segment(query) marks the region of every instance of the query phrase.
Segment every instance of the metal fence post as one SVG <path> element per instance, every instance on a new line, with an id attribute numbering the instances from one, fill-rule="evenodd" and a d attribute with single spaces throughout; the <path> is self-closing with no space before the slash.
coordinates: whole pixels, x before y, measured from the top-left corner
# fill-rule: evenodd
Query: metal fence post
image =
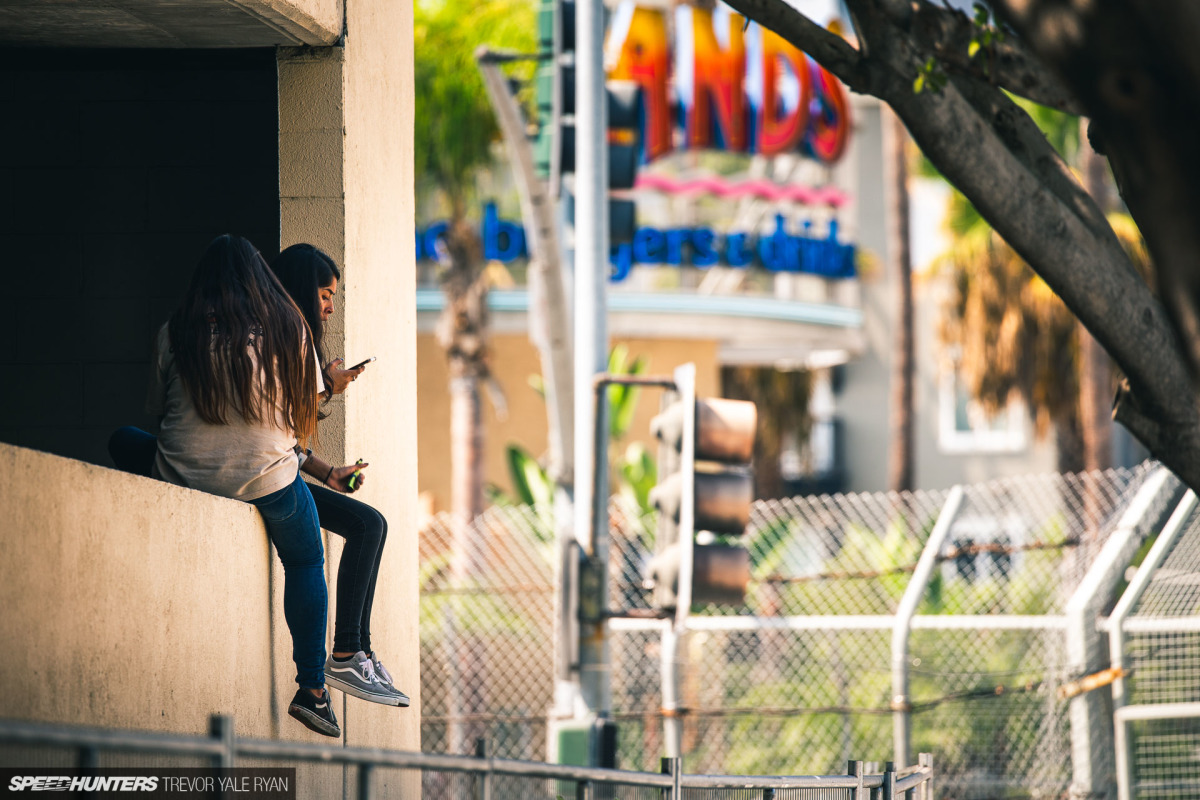
<path id="1" fill-rule="evenodd" d="M 1197 495 L 1188 489 L 1110 614 L 1109 627 L 1110 665 L 1121 670 L 1125 667 L 1125 621 L 1145 591 L 1155 573 L 1173 547 L 1179 535 L 1186 531 L 1188 521 L 1197 504 Z M 1134 796 L 1132 789 L 1132 743 L 1127 735 L 1126 722 L 1120 717 L 1120 711 L 1127 704 L 1125 679 L 1119 676 L 1112 684 L 1112 700 L 1115 766 L 1118 800 L 1128 800 Z"/>
<path id="2" fill-rule="evenodd" d="M 934 800 L 933 787 L 933 762 L 931 753 L 920 753 L 918 756 L 918 765 L 925 771 L 927 771 L 927 775 L 921 786 L 921 800 Z"/>
<path id="3" fill-rule="evenodd" d="M 373 764 L 364 763 L 358 764 L 357 785 L 357 800 L 371 800 L 373 795 L 372 788 L 372 779 L 374 768 Z"/>
<path id="4" fill-rule="evenodd" d="M 869 800 L 869 790 L 865 787 L 864 780 L 864 763 L 861 761 L 850 760 L 848 763 L 848 774 L 857 779 L 857 784 L 854 789 L 853 800 Z"/>
<path id="5" fill-rule="evenodd" d="M 1123 577 L 1130 560 L 1142 542 L 1142 533 L 1156 522 L 1150 515 L 1162 516 L 1160 497 L 1166 492 L 1168 501 L 1179 485 L 1168 470 L 1160 467 L 1143 482 L 1100 551 L 1065 606 L 1065 645 L 1068 667 L 1074 677 L 1091 674 L 1106 666 L 1101 634 L 1096 627 L 1096 620 Z M 1071 796 L 1081 798 L 1106 796 L 1109 779 L 1107 762 L 1113 745 L 1103 693 L 1093 691 L 1079 694 L 1069 701 L 1072 773 Z"/>
<path id="6" fill-rule="evenodd" d="M 78 758 L 78 766 L 82 769 L 94 769 L 99 767 L 99 750 L 92 746 L 84 746 L 79 749 Z"/>
<path id="7" fill-rule="evenodd" d="M 680 630 L 673 621 L 662 628 L 660 643 L 661 696 L 661 710 L 663 721 L 663 748 L 669 758 L 682 757 L 682 720 L 680 716 L 680 708 L 678 680 L 678 661 Z"/>
<path id="8" fill-rule="evenodd" d="M 476 786 L 476 800 L 491 800 L 492 794 L 492 776 L 491 765 L 488 759 L 488 744 L 485 738 L 481 737 L 476 739 L 475 752 L 476 757 L 484 761 L 483 768 L 479 773 L 479 777 Z"/>
<path id="9" fill-rule="evenodd" d="M 214 766 L 221 769 L 231 769 L 235 763 L 235 742 L 234 721 L 232 716 L 224 715 L 211 715 L 210 720 L 210 736 L 220 742 L 222 746 L 221 754 L 214 757 Z"/>
<path id="10" fill-rule="evenodd" d="M 890 761 L 885 763 L 885 767 L 881 789 L 882 800 L 895 800 L 896 780 L 895 763 Z"/>
<path id="11" fill-rule="evenodd" d="M 908 647 L 911 624 L 937 563 L 937 558 L 963 502 L 964 494 L 962 486 L 954 486 L 949 493 L 897 609 L 892 634 L 892 696 L 894 760 L 902 765 L 909 763 L 911 747 L 911 701 L 909 697 L 909 670 Z"/>
<path id="12" fill-rule="evenodd" d="M 680 800 L 681 794 L 680 778 L 681 776 L 681 758 L 677 757 L 663 757 L 660 761 L 660 767 L 661 773 L 672 776 L 673 780 L 671 787 L 662 789 L 659 796 L 664 800 Z"/>

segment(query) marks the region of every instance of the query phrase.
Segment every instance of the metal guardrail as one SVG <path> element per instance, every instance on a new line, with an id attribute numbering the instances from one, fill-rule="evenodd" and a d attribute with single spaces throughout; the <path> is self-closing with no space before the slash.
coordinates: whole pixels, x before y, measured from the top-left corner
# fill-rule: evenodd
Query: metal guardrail
<path id="1" fill-rule="evenodd" d="M 475 797 L 491 799 L 493 780 L 498 776 L 538 779 L 575 783 L 575 800 L 592 800 L 600 787 L 635 787 L 660 790 L 660 800 L 683 800 L 683 790 L 732 790 L 747 798 L 746 792 L 761 791 L 763 800 L 774 799 L 781 790 L 842 790 L 835 796 L 855 800 L 891 800 L 903 796 L 911 800 L 933 800 L 933 770 L 931 754 L 920 753 L 918 765 L 896 770 L 889 761 L 882 774 L 865 774 L 863 761 L 850 761 L 846 775 L 794 776 L 684 775 L 680 758 L 662 758 L 662 774 L 475 756 L 461 756 L 256 739 L 239 739 L 234 732 L 233 717 L 222 715 L 211 716 L 209 737 L 138 731 L 91 728 L 0 719 L 0 744 L 65 748 L 77 751 L 79 768 L 98 768 L 101 750 L 210 758 L 213 768 L 231 769 L 241 757 L 357 766 L 357 799 L 368 800 L 374 797 L 373 772 L 377 767 L 471 774 L 477 776 Z"/>

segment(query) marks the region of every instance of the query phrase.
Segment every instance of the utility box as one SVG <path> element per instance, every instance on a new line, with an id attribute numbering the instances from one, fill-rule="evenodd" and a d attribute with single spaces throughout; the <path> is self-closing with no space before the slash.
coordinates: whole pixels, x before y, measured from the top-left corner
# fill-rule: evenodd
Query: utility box
<path id="1" fill-rule="evenodd" d="M 549 748 L 549 762 L 568 765 L 616 768 L 617 730 L 616 723 L 609 719 L 590 716 L 582 718 L 550 723 Z"/>

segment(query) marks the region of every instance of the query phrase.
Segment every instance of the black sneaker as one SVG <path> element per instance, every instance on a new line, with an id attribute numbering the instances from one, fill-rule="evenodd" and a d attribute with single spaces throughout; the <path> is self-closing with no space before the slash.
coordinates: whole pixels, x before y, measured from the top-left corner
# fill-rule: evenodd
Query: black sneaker
<path id="1" fill-rule="evenodd" d="M 314 732 L 331 737 L 338 737 L 342 734 L 332 707 L 328 691 L 322 689 L 322 698 L 317 698 L 308 689 L 300 688 L 294 697 L 289 707 L 288 713 Z"/>

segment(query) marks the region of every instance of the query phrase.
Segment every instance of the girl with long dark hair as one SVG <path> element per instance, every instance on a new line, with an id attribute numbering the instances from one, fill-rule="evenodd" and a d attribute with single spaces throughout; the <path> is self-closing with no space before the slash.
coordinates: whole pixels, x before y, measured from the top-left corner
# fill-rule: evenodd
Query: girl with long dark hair
<path id="1" fill-rule="evenodd" d="M 335 687 L 361 698 L 378 702 L 390 702 L 380 698 L 381 693 L 392 694 L 400 706 L 409 706 L 409 698 L 394 686 L 392 677 L 371 648 L 370 622 L 374 596 L 387 530 L 386 519 L 371 506 L 320 486 L 310 486 L 322 527 L 344 538 L 345 543 L 338 569 L 333 649 L 325 668 L 326 681 Z M 326 364 L 323 373 L 326 398 L 343 391 L 366 367 L 344 370 L 341 357 L 325 362 L 324 327 L 334 310 L 333 301 L 341 274 L 332 258 L 311 244 L 296 244 L 286 248 L 270 266 L 301 311 L 313 335 L 313 342 L 320 363 Z"/>
<path id="2" fill-rule="evenodd" d="M 298 470 L 303 469 L 339 491 L 347 491 L 356 466 L 327 469 L 297 455 L 316 431 L 319 394 L 325 389 L 312 337 L 302 314 L 256 249 L 246 239 L 225 235 L 211 242 L 196 268 L 184 302 L 158 334 L 148 410 L 163 415 L 151 475 L 171 482 L 256 505 L 284 568 L 284 614 L 291 635 L 299 687 L 288 712 L 312 730 L 328 736 L 341 735 L 324 682 L 327 593 L 323 571 L 324 555 L 315 503 Z"/>

